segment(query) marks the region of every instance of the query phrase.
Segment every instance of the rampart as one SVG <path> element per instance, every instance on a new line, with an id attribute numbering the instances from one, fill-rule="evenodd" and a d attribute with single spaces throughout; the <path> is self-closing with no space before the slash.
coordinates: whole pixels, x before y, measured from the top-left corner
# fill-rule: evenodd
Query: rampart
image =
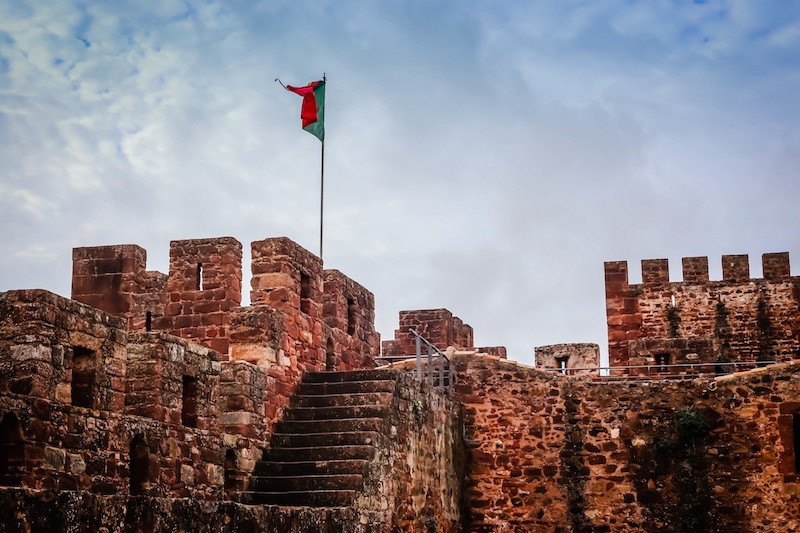
<path id="1" fill-rule="evenodd" d="M 416 354 L 416 339 L 411 330 L 415 331 L 434 345 L 438 349 L 443 351 L 450 347 L 460 350 L 472 350 L 505 359 L 507 355 L 506 347 L 501 346 L 483 347 L 475 348 L 474 342 L 473 328 L 447 309 L 428 309 L 399 311 L 399 327 L 394 333 L 395 338 L 391 340 L 385 340 L 382 344 L 382 354 L 386 357 L 395 357 Z"/>
<path id="2" fill-rule="evenodd" d="M 709 281 L 706 258 L 684 259 L 684 282 L 669 282 L 667 260 L 643 261 L 643 284 L 629 285 L 624 261 L 605 264 L 611 364 L 751 361 L 773 359 L 779 362 L 725 376 L 607 375 L 575 368 L 597 365 L 598 347 L 592 344 L 561 344 L 536 348 L 537 365 L 557 370 L 550 372 L 506 361 L 504 348 L 473 348 L 472 329 L 446 309 L 402 311 L 395 340 L 384 342 L 385 354 L 414 354 L 413 327 L 451 357 L 447 382 L 455 391 L 443 394 L 446 382 L 418 383 L 410 360 L 389 369 L 315 374 L 295 392 L 304 372 L 373 368 L 378 344 L 372 294 L 337 270 L 323 270 L 320 260 L 284 237 L 252 243 L 251 306 L 241 306 L 241 245 L 232 238 L 172 242 L 169 275 L 147 271 L 145 250 L 133 245 L 75 249 L 73 291 L 76 302 L 39 289 L 0 293 L 0 525 L 8 530 L 143 531 L 246 531 L 327 532 L 418 531 L 475 532 L 800 531 L 800 363 L 797 359 L 799 281 L 789 275 L 788 254 L 766 254 L 763 279 L 750 279 L 746 256 L 724 256 L 722 281 Z M 332 469 L 310 475 L 321 491 L 362 476 L 351 506 L 293 506 L 299 484 L 276 493 L 288 504 L 264 503 L 284 474 L 269 478 L 255 467 L 283 457 L 284 464 L 301 462 L 296 455 L 341 446 L 332 460 L 306 455 L 307 463 Z M 336 474 L 349 455 L 368 447 L 371 455 L 362 474 Z M 363 374 L 385 374 L 381 383 L 365 379 Z M 343 386 L 354 375 L 359 386 Z M 273 433 L 279 419 L 285 430 Z"/>
<path id="3" fill-rule="evenodd" d="M 795 438 L 800 417 L 800 362 L 775 365 L 735 374 L 684 381 L 655 380 L 605 381 L 595 376 L 569 376 L 492 358 L 457 355 L 457 393 L 465 409 L 465 432 L 469 454 L 466 507 L 469 513 L 469 533 L 554 531 L 635 532 L 647 531 L 694 532 L 702 531 L 779 532 L 800 530 L 799 443 Z"/>
<path id="4" fill-rule="evenodd" d="M 162 331 L 196 342 L 216 351 L 222 359 L 245 360 L 261 366 L 290 366 L 293 370 L 318 367 L 343 370 L 372 366 L 379 349 L 379 336 L 374 328 L 374 297 L 369 291 L 337 270 L 323 270 L 320 259 L 285 237 L 252 242 L 250 306 L 242 307 L 242 245 L 233 237 L 171 241 L 170 246 L 170 266 L 168 275 L 146 269 L 146 251 L 137 245 L 122 245 L 76 248 L 73 252 L 72 299 L 128 320 L 129 331 Z"/>
<path id="5" fill-rule="evenodd" d="M 610 366 L 615 366 L 769 360 L 786 361 L 797 357 L 800 352 L 800 277 L 790 276 L 789 253 L 769 253 L 762 256 L 763 279 L 750 278 L 748 255 L 726 255 L 722 257 L 722 281 L 709 280 L 708 257 L 687 257 L 682 260 L 683 282 L 670 282 L 668 259 L 642 260 L 642 284 L 629 284 L 627 261 L 605 262 L 605 282 Z"/>

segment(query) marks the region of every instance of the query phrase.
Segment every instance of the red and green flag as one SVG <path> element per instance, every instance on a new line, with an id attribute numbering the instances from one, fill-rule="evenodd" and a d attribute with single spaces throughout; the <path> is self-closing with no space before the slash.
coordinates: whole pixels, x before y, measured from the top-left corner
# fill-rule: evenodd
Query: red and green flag
<path id="1" fill-rule="evenodd" d="M 294 87 L 290 85 L 285 86 L 286 89 L 303 97 L 301 113 L 302 128 L 318 138 L 319 140 L 324 142 L 325 131 L 324 124 L 325 80 L 314 81 L 303 87 Z"/>

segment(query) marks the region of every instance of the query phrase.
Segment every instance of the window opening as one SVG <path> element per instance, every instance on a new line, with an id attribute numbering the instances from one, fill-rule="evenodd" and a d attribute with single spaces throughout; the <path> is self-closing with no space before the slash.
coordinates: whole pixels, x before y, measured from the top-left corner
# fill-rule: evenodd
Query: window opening
<path id="1" fill-rule="evenodd" d="M 668 370 L 667 366 L 671 364 L 671 355 L 668 353 L 659 353 L 655 355 L 655 362 L 659 372 L 665 372 Z"/>
<path id="2" fill-rule="evenodd" d="M 334 344 L 333 339 L 329 338 L 326 345 L 326 371 L 336 371 L 336 360 Z"/>
<path id="3" fill-rule="evenodd" d="M 310 276 L 306 275 L 305 273 L 301 273 L 301 285 L 300 289 L 301 307 L 301 312 L 308 314 L 310 313 L 312 293 L 311 286 L 311 280 Z"/>
<path id="4" fill-rule="evenodd" d="M 356 331 L 356 306 L 354 300 L 348 298 L 347 302 L 348 308 L 347 310 L 348 312 L 347 316 L 348 320 L 348 335 L 354 335 Z"/>
<path id="5" fill-rule="evenodd" d="M 5 486 L 20 486 L 21 482 L 20 469 L 25 465 L 23 434 L 20 422 L 16 415 L 12 413 L 7 413 L 0 421 L 0 485 Z"/>
<path id="6" fill-rule="evenodd" d="M 197 410 L 198 388 L 198 379 L 184 374 L 183 379 L 182 404 L 182 424 L 187 427 L 197 428 Z"/>
<path id="7" fill-rule="evenodd" d="M 556 357 L 556 366 L 560 373 L 562 374 L 566 374 L 568 357 Z"/>
<path id="8" fill-rule="evenodd" d="M 203 264 L 198 262 L 197 267 L 197 268 L 196 290 L 203 290 Z"/>
<path id="9" fill-rule="evenodd" d="M 147 332 L 150 332 L 152 328 L 152 314 L 151 310 L 146 312 L 145 323 L 145 328 Z"/>
<path id="10" fill-rule="evenodd" d="M 148 446 L 143 436 L 139 434 L 131 441 L 130 450 L 130 495 L 139 495 L 144 493 L 148 480 L 149 463 L 150 459 Z"/>
<path id="11" fill-rule="evenodd" d="M 236 477 L 235 477 L 237 469 L 236 452 L 232 449 L 228 449 L 224 459 L 224 489 L 229 490 L 236 489 Z"/>
<path id="12" fill-rule="evenodd" d="M 72 376 L 71 391 L 71 400 L 73 406 L 93 408 L 93 392 L 96 376 L 96 357 L 94 352 L 88 349 L 80 347 L 73 347 L 73 354 Z"/>

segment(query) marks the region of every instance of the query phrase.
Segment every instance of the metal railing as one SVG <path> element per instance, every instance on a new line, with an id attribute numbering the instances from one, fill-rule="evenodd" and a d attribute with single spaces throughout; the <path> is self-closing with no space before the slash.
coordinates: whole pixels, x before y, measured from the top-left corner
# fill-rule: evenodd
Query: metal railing
<path id="1" fill-rule="evenodd" d="M 671 380 L 688 380 L 700 377 L 715 377 L 741 371 L 751 370 L 769 365 L 776 364 L 776 360 L 761 360 L 757 361 L 744 361 L 693 363 L 662 364 L 617 366 L 607 366 L 603 367 L 595 366 L 564 368 L 564 367 L 541 368 L 545 371 L 566 375 L 590 375 L 606 380 L 635 380 L 648 379 Z"/>
<path id="2" fill-rule="evenodd" d="M 416 354 L 392 356 L 377 356 L 375 361 L 383 361 L 391 365 L 401 361 L 416 360 L 415 373 L 418 380 L 422 382 L 426 382 L 442 391 L 447 390 L 452 391 L 454 380 L 454 366 L 446 354 L 421 335 L 414 329 L 410 327 L 410 331 L 415 337 Z"/>

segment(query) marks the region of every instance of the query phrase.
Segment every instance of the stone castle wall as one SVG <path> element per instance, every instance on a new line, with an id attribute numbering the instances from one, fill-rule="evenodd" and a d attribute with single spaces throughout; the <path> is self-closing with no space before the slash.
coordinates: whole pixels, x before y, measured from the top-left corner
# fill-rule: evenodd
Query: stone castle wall
<path id="1" fill-rule="evenodd" d="M 610 366 L 647 365 L 665 361 L 670 364 L 699 362 L 776 360 L 784 361 L 796 358 L 800 350 L 800 278 L 790 276 L 788 253 L 763 254 L 763 279 L 750 278 L 747 255 L 727 255 L 722 258 L 723 280 L 709 281 L 707 257 L 683 258 L 683 282 L 670 282 L 667 259 L 642 260 L 642 284 L 629 284 L 627 261 L 605 262 L 605 277 Z"/>
<path id="2" fill-rule="evenodd" d="M 555 369 L 565 373 L 575 374 L 580 373 L 592 373 L 597 374 L 600 363 L 600 351 L 598 345 L 589 343 L 569 343 L 535 347 L 535 366 L 539 369 Z"/>
<path id="3" fill-rule="evenodd" d="M 338 271 L 323 271 L 320 260 L 285 237 L 253 242 L 252 306 L 241 307 L 241 244 L 229 237 L 171 242 L 169 275 L 146 270 L 146 252 L 135 244 L 74 249 L 73 255 L 73 301 L 42 291 L 11 291 L 0 295 L 0 405 L 4 438 L 12 439 L 11 458 L 0 456 L 0 469 L 8 484 L 38 489 L 81 489 L 103 493 L 129 492 L 154 496 L 220 498 L 229 490 L 241 489 L 303 373 L 310 370 L 372 368 L 380 342 L 374 327 L 374 298 L 370 292 Z M 136 455 L 138 463 L 125 461 Z"/>
<path id="4" fill-rule="evenodd" d="M 416 337 L 409 331 L 413 329 L 439 349 L 444 350 L 451 346 L 460 349 L 470 349 L 474 347 L 472 327 L 467 324 L 446 309 L 428 309 L 422 310 L 400 311 L 399 316 L 399 328 L 395 331 L 394 340 L 383 341 L 383 356 L 392 356 L 411 355 L 416 353 Z"/>
<path id="5" fill-rule="evenodd" d="M 800 363 L 777 365 L 728 376 L 689 381 L 609 382 L 586 376 L 568 376 L 489 358 L 457 356 L 458 381 L 455 388 L 465 408 L 465 432 L 469 454 L 466 506 L 472 523 L 465 531 L 485 533 L 507 531 L 588 531 L 627 532 L 650 531 L 800 531 L 800 486 L 795 458 L 800 446 L 793 438 L 793 421 L 800 417 Z"/>
<path id="6" fill-rule="evenodd" d="M 252 243 L 250 306 L 242 307 L 242 245 L 233 237 L 172 241 L 170 245 L 170 267 L 168 275 L 146 270 L 146 251 L 137 245 L 122 245 L 76 248 L 73 252 L 72 299 L 127 319 L 130 331 L 163 331 L 198 343 L 216 351 L 222 360 L 232 358 L 269 366 L 281 361 L 294 363 L 299 369 L 332 366 L 341 370 L 369 367 L 379 350 L 379 336 L 374 328 L 374 297 L 369 291 L 340 272 L 323 270 L 320 259 L 287 238 L 272 238 Z"/>

